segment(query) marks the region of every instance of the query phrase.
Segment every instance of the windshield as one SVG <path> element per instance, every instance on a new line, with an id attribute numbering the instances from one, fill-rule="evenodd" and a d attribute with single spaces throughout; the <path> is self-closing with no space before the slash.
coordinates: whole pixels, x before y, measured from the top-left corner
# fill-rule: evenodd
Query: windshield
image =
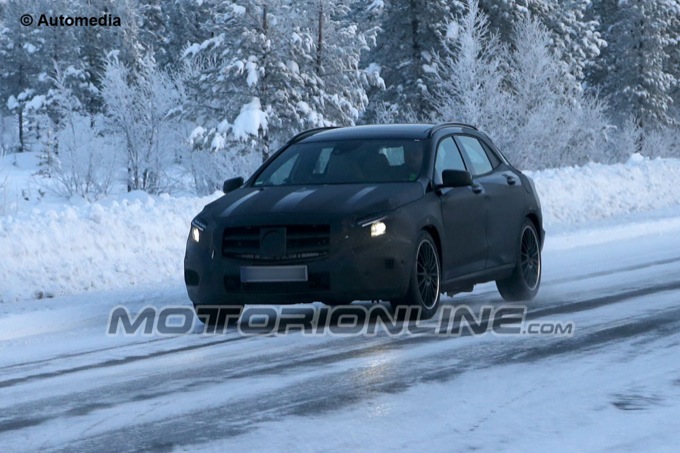
<path id="1" fill-rule="evenodd" d="M 259 176 L 254 182 L 254 186 L 306 185 L 326 184 L 342 184 L 416 181 L 421 171 L 423 160 L 423 142 L 411 139 L 388 140 L 382 139 L 373 139 L 371 140 L 349 140 L 293 144 L 273 161 Z"/>

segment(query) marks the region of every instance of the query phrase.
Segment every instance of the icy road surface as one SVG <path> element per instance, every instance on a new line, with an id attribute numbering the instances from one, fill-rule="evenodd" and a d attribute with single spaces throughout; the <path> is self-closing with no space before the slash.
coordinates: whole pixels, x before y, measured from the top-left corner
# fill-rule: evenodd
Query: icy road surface
<path id="1" fill-rule="evenodd" d="M 222 451 L 226 449 L 286 451 L 427 449 L 436 451 L 521 449 L 530 451 L 677 450 L 680 413 L 680 217 L 668 215 L 567 232 L 549 238 L 544 251 L 544 279 L 538 298 L 529 304 L 529 317 L 576 323 L 573 337 L 483 335 L 445 338 L 419 335 L 363 337 L 304 336 L 298 333 L 276 336 L 241 336 L 233 329 L 224 335 L 140 336 L 106 336 L 110 308 L 123 303 L 134 313 L 146 305 L 190 304 L 182 287 L 141 289 L 0 304 L 0 451 Z M 491 284 L 444 301 L 476 307 L 503 302 Z"/>

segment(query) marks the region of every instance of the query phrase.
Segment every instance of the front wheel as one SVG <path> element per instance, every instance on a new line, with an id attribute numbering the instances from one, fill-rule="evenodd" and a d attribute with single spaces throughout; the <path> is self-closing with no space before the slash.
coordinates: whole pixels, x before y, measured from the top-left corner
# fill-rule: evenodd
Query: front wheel
<path id="1" fill-rule="evenodd" d="M 409 305 L 419 309 L 422 319 L 428 319 L 433 317 L 439 308 L 441 276 L 441 269 L 438 251 L 435 243 L 431 236 L 427 232 L 422 231 L 419 236 L 411 274 L 409 288 L 404 298 L 391 303 L 395 309 L 401 305 Z"/>
<path id="2" fill-rule="evenodd" d="M 519 241 L 519 249 L 515 268 L 510 276 L 504 279 L 497 280 L 496 284 L 500 294 L 506 301 L 523 301 L 533 299 L 537 293 L 540 285 L 542 268 L 541 250 L 537 232 L 532 222 L 527 219 L 522 226 Z"/>

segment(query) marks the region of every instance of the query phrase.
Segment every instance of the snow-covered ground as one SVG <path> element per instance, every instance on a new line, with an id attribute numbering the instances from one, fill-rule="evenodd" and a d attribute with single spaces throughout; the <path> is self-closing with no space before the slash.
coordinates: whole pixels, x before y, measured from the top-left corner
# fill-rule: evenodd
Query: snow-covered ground
<path id="1" fill-rule="evenodd" d="M 141 192 L 112 195 L 93 204 L 75 197 L 70 200 L 60 199 L 47 190 L 45 181 L 35 175 L 37 168 L 37 156 L 33 153 L 6 156 L 0 160 L 0 302 L 44 298 L 87 291 L 136 287 L 181 281 L 183 252 L 190 222 L 205 204 L 216 198 L 219 194 L 204 198 L 163 196 L 151 197 Z M 680 159 L 650 160 L 636 154 L 625 164 L 606 166 L 593 163 L 581 168 L 565 168 L 532 173 L 542 200 L 548 239 L 575 226 L 579 228 L 605 221 L 620 223 L 621 216 L 673 207 L 680 204 Z M 619 236 L 630 236 L 629 228 L 612 231 Z M 591 237 L 591 241 L 607 240 L 601 237 Z"/>
<path id="2" fill-rule="evenodd" d="M 0 186 L 4 180 L 4 190 L 0 187 L 0 302 L 21 299 L 38 299 L 63 294 L 76 294 L 84 291 L 132 287 L 181 279 L 183 254 L 189 223 L 195 214 L 206 204 L 215 198 L 157 196 L 152 197 L 143 192 L 136 192 L 112 195 L 91 204 L 78 196 L 65 201 L 49 191 L 44 180 L 36 176 L 37 156 L 32 154 L 6 156 L 0 163 Z"/>
<path id="3" fill-rule="evenodd" d="M 551 170 L 532 173 L 542 199 L 548 236 L 544 252 L 544 278 L 539 296 L 527 306 L 530 319 L 575 323 L 573 337 L 482 335 L 444 338 L 420 333 L 365 336 L 241 335 L 233 328 L 220 335 L 202 335 L 199 323 L 187 336 L 106 335 L 111 308 L 122 304 L 134 314 L 147 306 L 161 308 L 170 305 L 191 307 L 182 284 L 181 265 L 188 224 L 195 213 L 212 198 L 152 197 L 139 193 L 111 196 L 94 204 L 75 199 L 66 202 L 46 192 L 36 177 L 34 155 L 5 157 L 0 163 L 0 182 L 4 182 L 0 222 L 0 452 L 47 450 L 94 451 L 191 451 L 256 450 L 267 451 L 424 450 L 627 451 L 638 450 L 675 451 L 680 403 L 680 238 L 680 161 L 632 158 L 627 164 Z M 503 303 L 492 283 L 444 302 L 473 307 Z"/>
<path id="4" fill-rule="evenodd" d="M 419 450 L 440 451 L 677 451 L 677 423 L 680 411 L 680 216 L 678 207 L 662 212 L 631 214 L 625 224 L 610 224 L 569 229 L 553 236 L 544 249 L 544 278 L 539 296 L 527 306 L 531 320 L 554 320 L 575 323 L 573 337 L 491 335 L 447 337 L 407 334 L 394 337 L 304 336 L 298 333 L 275 336 L 241 336 L 233 329 L 219 335 L 192 334 L 177 336 L 106 336 L 110 308 L 122 304 L 135 313 L 145 306 L 190 305 L 181 282 L 121 290 L 98 290 L 36 302 L 18 301 L 0 304 L 0 445 L 3 452 L 46 450 L 91 451 L 369 451 Z M 486 284 L 444 302 L 478 307 L 502 302 L 493 285 Z"/>

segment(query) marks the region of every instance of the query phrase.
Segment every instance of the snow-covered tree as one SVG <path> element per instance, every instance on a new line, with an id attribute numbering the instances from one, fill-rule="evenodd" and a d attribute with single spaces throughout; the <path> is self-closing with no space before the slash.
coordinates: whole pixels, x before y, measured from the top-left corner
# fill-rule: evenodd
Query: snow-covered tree
<path id="1" fill-rule="evenodd" d="M 441 51 L 441 39 L 448 32 L 446 25 L 453 14 L 459 14 L 463 8 L 461 1 L 431 0 L 383 0 L 371 2 L 369 9 L 374 12 L 382 31 L 378 37 L 376 47 L 366 58 L 385 83 L 383 88 L 379 86 L 370 91 L 371 106 L 366 119 L 370 122 L 379 118 L 393 122 L 410 121 L 427 118 L 432 114 L 433 107 L 430 103 L 433 80 L 430 75 L 436 71 L 433 55 Z"/>
<path id="2" fill-rule="evenodd" d="M 0 82 L 0 109 L 4 112 L 9 113 L 17 118 L 19 146 L 18 151 L 26 151 L 30 149 L 31 139 L 35 139 L 33 129 L 35 125 L 33 114 L 42 107 L 42 97 L 46 84 L 42 64 L 45 59 L 45 38 L 43 30 L 35 27 L 28 27 L 22 26 L 18 19 L 28 9 L 34 9 L 40 10 L 42 2 L 34 0 L 29 0 L 25 3 L 11 2 L 2 5 L 2 17 L 0 17 Z"/>
<path id="3" fill-rule="evenodd" d="M 354 21 L 361 13 L 355 9 L 358 2 L 354 0 L 331 1 L 327 0 L 309 0 L 295 2 L 294 6 L 298 13 L 292 13 L 306 19 L 298 30 L 311 38 L 314 59 L 310 62 L 307 58 L 297 63 L 302 71 L 315 75 L 316 87 L 305 94 L 309 100 L 303 100 L 310 108 L 303 104 L 298 105 L 298 110 L 302 113 L 314 110 L 313 116 L 300 119 L 311 126 L 342 125 L 354 124 L 368 103 L 366 88 L 373 86 L 381 86 L 382 81 L 372 68 L 361 69 L 361 57 L 363 51 L 367 51 L 374 46 L 378 27 L 363 27 Z"/>
<path id="4" fill-rule="evenodd" d="M 480 0 L 480 7 L 489 18 L 491 28 L 499 33 L 503 42 L 511 42 L 516 25 L 525 20 L 531 18 L 542 24 L 550 33 L 551 40 L 550 46 L 560 57 L 559 61 L 564 67 L 565 73 L 569 75 L 574 86 L 578 87 L 585 77 L 585 72 L 593 60 L 599 56 L 602 48 L 606 45 L 598 30 L 598 22 L 587 17 L 588 8 L 595 2 L 588 0 Z"/>
<path id="5" fill-rule="evenodd" d="M 465 121 L 486 130 L 514 163 L 524 168 L 536 168 L 606 159 L 604 143 L 607 123 L 602 104 L 585 96 L 581 91 L 574 88 L 563 66 L 560 54 L 552 46 L 551 33 L 536 20 L 530 18 L 518 22 L 513 29 L 511 45 L 501 45 L 497 35 L 490 32 L 486 15 L 480 11 L 476 0 L 468 0 L 466 14 L 449 25 L 450 32 L 444 42 L 445 54 L 434 58 L 439 69 L 433 76 L 437 87 L 431 99 L 437 111 L 436 121 Z"/>
<path id="6" fill-rule="evenodd" d="M 532 168 L 568 164 L 582 164 L 591 160 L 606 161 L 611 157 L 606 154 L 605 135 L 608 125 L 603 103 L 590 97 L 572 86 L 564 68 L 558 62 L 563 61 L 560 53 L 551 46 L 552 40 L 551 34 L 538 20 L 526 19 L 515 25 L 509 63 L 508 78 L 511 89 L 510 122 L 512 133 L 508 146 L 518 163 Z"/>
<path id="7" fill-rule="evenodd" d="M 287 0 L 250 1 L 219 3 L 220 21 L 213 37 L 201 43 L 194 43 L 185 50 L 184 57 L 189 62 L 191 78 L 188 82 L 191 116 L 198 126 L 190 138 L 194 152 L 213 153 L 229 153 L 232 158 L 240 158 L 255 151 L 264 159 L 294 133 L 311 127 L 354 124 L 367 104 L 365 89 L 375 74 L 359 67 L 360 55 L 370 44 L 373 32 L 363 30 L 351 20 L 350 12 L 354 1 L 331 2 L 326 0 L 295 2 Z M 218 188 L 220 181 L 198 181 L 196 186 Z M 215 157 L 218 164 L 225 161 L 220 157 Z"/>
<path id="8" fill-rule="evenodd" d="M 86 112 L 92 116 L 103 112 L 103 101 L 99 92 L 104 69 L 104 58 L 110 51 L 121 48 L 122 32 L 116 27 L 105 28 L 93 27 L 83 27 L 77 30 L 77 44 L 71 48 L 71 52 L 77 56 L 77 62 L 70 64 L 79 72 L 78 79 L 78 87 L 74 87 L 73 92 L 78 98 Z M 71 5 L 80 15 L 97 16 L 104 14 L 117 14 L 118 2 L 114 0 L 82 0 L 79 4 Z"/>
<path id="9" fill-rule="evenodd" d="M 168 189 L 171 181 L 167 171 L 181 151 L 177 148 L 182 145 L 181 130 L 176 119 L 180 116 L 184 93 L 180 84 L 167 73 L 158 69 L 153 57 L 148 55 L 138 62 L 140 69 L 137 74 L 132 75 L 129 68 L 118 59 L 114 52 L 106 60 L 102 91 L 106 109 L 107 124 L 111 132 L 120 138 L 126 151 L 128 175 L 127 190 L 144 190 L 150 193 L 157 193 Z"/>
<path id="10" fill-rule="evenodd" d="M 633 116 L 644 130 L 662 127 L 677 122 L 670 114 L 673 101 L 673 93 L 680 77 L 673 63 L 678 61 L 678 45 L 680 41 L 680 31 L 676 26 L 680 12 L 680 3 L 675 0 L 602 0 L 594 6 L 596 16 L 602 25 L 601 31 L 608 44 L 589 77 L 593 83 L 608 99 L 613 111 L 620 120 Z"/>
<path id="11" fill-rule="evenodd" d="M 507 62 L 507 50 L 500 42 L 497 35 L 490 32 L 487 16 L 480 10 L 477 1 L 467 0 L 467 13 L 447 25 L 447 34 L 442 37 L 442 53 L 434 54 L 434 64 L 438 69 L 430 75 L 434 87 L 429 97 L 436 113 L 433 118 L 438 121 L 460 121 L 481 127 L 494 133 L 494 137 L 503 145 L 508 142 L 510 105 L 511 101 L 504 87 Z"/>
<path id="12" fill-rule="evenodd" d="M 179 70 L 181 65 L 181 56 L 185 48 L 193 43 L 200 43 L 210 38 L 215 29 L 214 24 L 216 15 L 210 0 L 192 2 L 186 1 L 178 1 L 164 2 L 163 7 L 167 13 L 166 35 L 162 38 L 164 46 L 164 55 L 157 57 L 160 68 Z"/>
<path id="13" fill-rule="evenodd" d="M 57 67 L 55 76 L 52 80 L 53 88 L 47 93 L 53 114 L 58 114 L 59 124 L 54 130 L 53 142 L 55 146 L 46 146 L 43 155 L 43 162 L 52 178 L 51 188 L 57 193 L 66 197 L 77 195 L 89 200 L 95 200 L 107 194 L 111 188 L 118 166 L 122 162 L 117 147 L 110 136 L 104 135 L 102 115 L 90 116 L 70 87 L 71 74 L 62 72 Z"/>

